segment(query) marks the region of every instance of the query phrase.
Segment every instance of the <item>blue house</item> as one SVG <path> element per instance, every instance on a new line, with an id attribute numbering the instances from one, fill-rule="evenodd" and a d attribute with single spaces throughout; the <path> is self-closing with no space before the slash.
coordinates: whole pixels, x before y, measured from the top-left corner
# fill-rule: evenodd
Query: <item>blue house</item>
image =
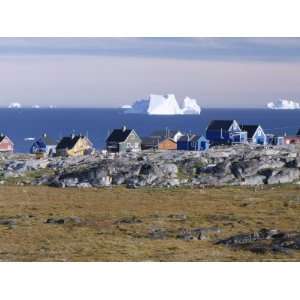
<path id="1" fill-rule="evenodd" d="M 32 146 L 31 145 L 30 153 L 34 154 L 43 155 L 48 155 L 50 156 L 56 153 L 56 143 L 52 139 L 48 137 L 46 133 L 44 133 L 41 137 L 34 142 Z"/>
<path id="2" fill-rule="evenodd" d="M 177 142 L 177 150 L 196 151 L 206 151 L 209 147 L 209 142 L 203 135 L 201 136 L 200 136 L 193 134 L 191 135 L 185 135 L 181 136 Z"/>
<path id="3" fill-rule="evenodd" d="M 241 129 L 247 133 L 248 142 L 252 144 L 255 144 L 266 145 L 268 141 L 267 142 L 267 137 L 262 128 L 260 125 L 241 125 Z"/>
<path id="4" fill-rule="evenodd" d="M 247 143 L 247 132 L 242 130 L 236 120 L 213 120 L 211 122 L 207 128 L 206 133 L 206 137 L 211 143 L 216 144 L 222 144 L 243 143 Z"/>

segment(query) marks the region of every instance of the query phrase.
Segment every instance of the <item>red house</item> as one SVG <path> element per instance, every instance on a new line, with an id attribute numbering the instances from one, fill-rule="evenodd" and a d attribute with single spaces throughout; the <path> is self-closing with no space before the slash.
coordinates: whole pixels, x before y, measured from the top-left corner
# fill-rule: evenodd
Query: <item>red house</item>
<path id="1" fill-rule="evenodd" d="M 0 134 L 0 153 L 3 152 L 13 152 L 14 150 L 14 146 L 13 142 L 9 139 L 9 137 L 2 134 Z"/>

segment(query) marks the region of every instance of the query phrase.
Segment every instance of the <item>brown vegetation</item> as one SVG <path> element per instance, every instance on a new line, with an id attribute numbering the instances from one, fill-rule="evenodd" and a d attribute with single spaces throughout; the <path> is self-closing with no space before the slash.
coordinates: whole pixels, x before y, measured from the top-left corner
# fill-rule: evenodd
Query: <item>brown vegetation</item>
<path id="1" fill-rule="evenodd" d="M 103 189 L 60 189 L 44 187 L 31 187 L 1 186 L 0 191 L 0 219 L 16 219 L 16 226 L 0 225 L 0 260 L 5 261 L 267 261 L 272 260 L 287 261 L 300 261 L 300 251 L 294 251 L 289 254 L 278 253 L 258 254 L 241 250 L 233 250 L 223 245 L 214 245 L 216 239 L 229 237 L 234 234 L 251 232 L 264 228 L 274 228 L 287 231 L 300 231 L 300 188 L 296 185 L 284 185 L 261 189 L 234 187 L 202 189 L 142 189 L 132 190 L 123 188 Z M 214 235 L 208 240 L 197 240 L 187 241 L 178 239 L 174 236 L 163 239 L 150 239 L 149 232 L 155 228 L 175 232 L 183 228 L 187 229 L 216 226 L 221 228 L 221 232 Z M 81 222 L 67 222 L 63 224 L 46 223 L 47 219 L 57 219 L 78 216 Z"/>

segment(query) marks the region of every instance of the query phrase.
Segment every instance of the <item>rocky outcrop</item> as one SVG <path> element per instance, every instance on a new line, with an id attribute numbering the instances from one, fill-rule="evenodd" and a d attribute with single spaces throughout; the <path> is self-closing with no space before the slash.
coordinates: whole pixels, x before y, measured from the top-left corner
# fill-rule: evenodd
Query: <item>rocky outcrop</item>
<path id="1" fill-rule="evenodd" d="M 252 233 L 235 235 L 226 239 L 217 241 L 216 244 L 220 245 L 224 245 L 236 250 L 245 250 L 253 252 L 259 254 L 264 254 L 268 252 L 280 252 L 288 254 L 292 250 L 300 250 L 300 232 L 285 232 L 274 229 L 261 229 L 260 231 Z"/>
<path id="2" fill-rule="evenodd" d="M 202 186 L 242 185 L 251 186 L 297 182 L 300 177 L 300 153 L 294 144 L 284 147 L 269 147 L 242 145 L 222 146 L 212 148 L 205 152 L 171 151 L 158 151 L 121 154 L 123 155 L 108 156 L 98 153 L 86 156 L 65 158 L 50 158 L 38 160 L 29 155 L 15 156 L 13 155 L 0 159 L 0 180 L 3 184 L 12 177 L 18 182 L 19 177 L 22 184 L 45 185 L 60 187 L 78 187 L 82 188 L 95 187 L 107 187 L 123 185 L 129 188 L 135 188 L 147 186 L 152 187 Z"/>

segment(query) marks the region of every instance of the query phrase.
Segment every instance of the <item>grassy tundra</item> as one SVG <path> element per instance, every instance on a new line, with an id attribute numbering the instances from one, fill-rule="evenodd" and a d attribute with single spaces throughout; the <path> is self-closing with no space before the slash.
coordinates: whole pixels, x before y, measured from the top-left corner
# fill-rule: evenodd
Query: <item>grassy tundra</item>
<path id="1" fill-rule="evenodd" d="M 0 186 L 0 219 L 15 219 L 15 226 L 0 224 L 0 260 L 5 261 L 274 261 L 300 261 L 300 251 L 293 251 L 289 254 L 277 253 L 257 254 L 243 250 L 234 250 L 223 245 L 215 245 L 214 240 L 228 237 L 235 234 L 251 232 L 264 228 L 273 228 L 289 231 L 300 230 L 300 187 L 296 185 L 271 186 L 258 189 L 243 187 L 233 187 L 198 189 L 127 189 L 123 188 L 103 189 L 63 189 L 43 187 L 17 186 L 4 186 Z M 154 229 L 163 229 L 176 232 L 180 228 L 212 227 L 218 226 L 222 230 L 207 240 L 197 240 L 187 241 L 171 237 L 163 239 L 149 239 L 149 232 Z M 64 224 L 46 224 L 47 219 L 57 219 L 75 216 L 80 218 L 80 222 L 68 222 Z M 125 222 L 117 222 L 125 218 L 134 216 L 137 221 L 129 224 Z"/>

